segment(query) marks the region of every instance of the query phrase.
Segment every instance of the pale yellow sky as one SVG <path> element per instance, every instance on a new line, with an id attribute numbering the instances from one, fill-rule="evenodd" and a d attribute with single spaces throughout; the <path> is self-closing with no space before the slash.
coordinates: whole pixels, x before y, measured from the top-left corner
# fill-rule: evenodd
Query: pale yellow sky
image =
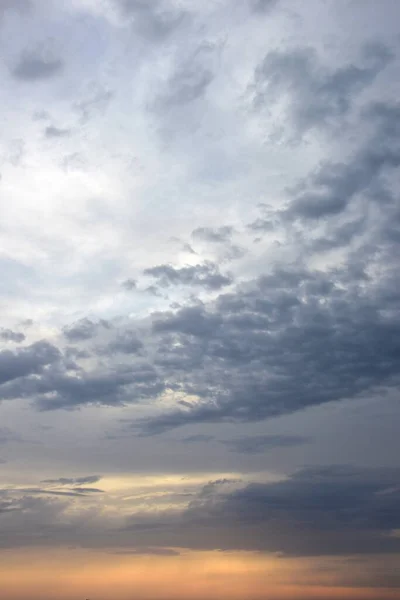
<path id="1" fill-rule="evenodd" d="M 1 597 L 10 600 L 71 600 L 87 598 L 94 600 L 128 600 L 140 598 L 145 600 L 223 598 L 235 600 L 256 599 L 327 599 L 400 600 L 399 590 L 381 588 L 370 588 L 365 585 L 366 565 L 334 558 L 318 559 L 286 559 L 253 553 L 223 552 L 196 552 L 184 551 L 178 556 L 162 556 L 97 553 L 78 550 L 32 550 L 26 551 L 10 551 L 2 553 L 0 567 Z M 350 587 L 352 578 L 354 586 Z"/>

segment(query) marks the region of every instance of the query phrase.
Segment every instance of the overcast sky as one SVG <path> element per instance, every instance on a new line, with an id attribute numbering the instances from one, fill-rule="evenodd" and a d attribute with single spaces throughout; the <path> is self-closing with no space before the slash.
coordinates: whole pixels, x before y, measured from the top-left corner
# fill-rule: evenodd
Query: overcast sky
<path id="1" fill-rule="evenodd" d="M 400 515 L 400 194 L 400 3 L 395 0 L 0 0 L 0 586 L 10 600 L 132 599 L 132 592 L 148 599 L 191 598 L 343 598 L 400 599 Z"/>

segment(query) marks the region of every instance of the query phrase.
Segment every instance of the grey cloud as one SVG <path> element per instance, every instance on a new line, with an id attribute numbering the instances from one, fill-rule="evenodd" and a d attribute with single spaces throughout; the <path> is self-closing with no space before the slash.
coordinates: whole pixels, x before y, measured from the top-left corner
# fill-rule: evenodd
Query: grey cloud
<path id="1" fill-rule="evenodd" d="M 199 337 L 207 337 L 221 325 L 221 318 L 217 315 L 209 314 L 202 305 L 191 307 L 185 307 L 179 310 L 175 313 L 155 313 L 153 316 L 153 330 L 158 333 L 163 332 L 175 332 L 187 335 Z M 169 349 L 167 345 L 165 350 Z"/>
<path id="2" fill-rule="evenodd" d="M 311 406 L 366 394 L 383 387 L 397 386 L 400 360 L 396 339 L 400 327 L 396 312 L 390 308 L 398 295 L 378 293 L 380 283 L 369 282 L 370 292 L 366 296 L 364 279 L 355 279 L 353 267 L 349 271 L 345 268 L 324 273 L 304 270 L 282 271 L 259 278 L 252 287 L 220 296 L 215 305 L 182 308 L 174 312 L 154 315 L 153 331 L 164 336 L 156 362 L 181 391 L 198 397 L 198 401 L 179 410 L 169 412 L 142 423 L 147 433 L 156 433 L 189 423 L 228 421 L 255 421 L 289 413 Z M 397 277 L 395 272 L 385 280 L 385 288 L 392 289 Z"/>
<path id="3" fill-rule="evenodd" d="M 163 131 L 171 136 L 192 122 L 192 115 L 193 103 L 204 98 L 208 88 L 214 79 L 216 68 L 217 47 L 210 44 L 203 43 L 194 52 L 179 58 L 172 73 L 167 80 L 161 83 L 154 98 L 149 104 L 149 108 L 156 112 L 160 116 L 165 117 L 161 128 L 167 128 Z"/>
<path id="4" fill-rule="evenodd" d="M 225 275 L 221 274 L 217 266 L 211 262 L 205 262 L 199 265 L 176 268 L 170 265 L 161 265 L 143 270 L 144 274 L 155 278 L 159 286 L 168 287 L 172 285 L 186 285 L 201 286 L 209 290 L 217 290 L 232 283 L 232 279 L 230 275 Z"/>
<path id="5" fill-rule="evenodd" d="M 29 0 L 0 0 L 0 16 L 8 11 L 15 11 L 23 13 L 29 12 L 32 8 L 32 2 Z"/>
<path id="6" fill-rule="evenodd" d="M 254 83 L 255 97 L 255 106 L 261 108 L 279 100 L 282 95 L 289 94 L 290 98 L 289 111 L 296 134 L 301 135 L 314 127 L 330 126 L 339 119 L 341 123 L 352 108 L 357 94 L 372 82 L 393 58 L 392 52 L 383 44 L 371 43 L 364 46 L 359 65 L 351 64 L 334 69 L 330 69 L 320 64 L 315 52 L 312 48 L 300 48 L 295 50 L 269 52 L 256 70 Z"/>
<path id="7" fill-rule="evenodd" d="M 180 556 L 181 553 L 171 548 L 153 547 L 149 548 L 148 546 L 143 548 L 134 548 L 129 550 L 125 550 L 115 551 L 114 554 L 121 555 L 146 555 L 172 557 L 176 556 Z"/>
<path id="8" fill-rule="evenodd" d="M 12 72 L 13 76 L 17 79 L 24 81 L 46 80 L 60 74 L 64 67 L 64 62 L 60 59 L 50 57 L 46 57 L 33 52 L 31 53 L 27 53 L 22 56 Z"/>
<path id="9" fill-rule="evenodd" d="M 4 351 L 0 354 L 0 399 L 31 398 L 39 410 L 52 410 L 62 408 L 71 409 L 90 404 L 102 404 L 108 406 L 122 405 L 126 403 L 133 403 L 145 398 L 156 398 L 165 388 L 165 383 L 153 366 L 142 362 L 134 364 L 119 364 L 107 368 L 102 364 L 98 364 L 92 370 L 88 371 L 64 358 L 58 350 L 46 342 L 41 342 L 15 352 Z M 1 370 L 5 371 L 1 382 Z"/>
<path id="10" fill-rule="evenodd" d="M 154 368 L 148 365 L 136 365 L 131 367 L 126 365 L 121 365 L 105 372 L 83 373 L 76 376 L 61 374 L 55 377 L 51 375 L 47 378 L 43 377 L 39 382 L 26 382 L 27 394 L 37 396 L 36 405 L 40 410 L 53 410 L 63 408 L 72 408 L 90 404 L 100 404 L 108 406 L 122 405 L 126 403 L 133 403 L 145 398 L 155 398 L 164 390 L 165 384 L 159 377 Z"/>
<path id="11" fill-rule="evenodd" d="M 86 350 L 70 346 L 69 346 L 64 349 L 64 353 L 67 359 L 83 359 L 90 358 L 91 354 Z"/>
<path id="12" fill-rule="evenodd" d="M 195 434 L 197 435 L 188 436 L 179 441 L 181 441 L 185 443 L 190 443 L 207 442 L 212 441 L 215 437 L 211 435 L 201 434 Z"/>
<path id="13" fill-rule="evenodd" d="M 71 497 L 82 497 L 87 495 L 82 489 L 82 491 L 77 488 L 73 490 L 66 491 L 60 490 L 50 490 L 43 488 L 18 488 L 12 489 L 8 488 L 8 494 L 24 494 L 44 496 L 48 495 L 48 496 Z"/>
<path id="14" fill-rule="evenodd" d="M 70 130 L 68 129 L 59 128 L 55 126 L 47 126 L 45 129 L 45 136 L 48 138 L 59 138 L 68 136 L 70 134 Z"/>
<path id="15" fill-rule="evenodd" d="M 202 96 L 213 79 L 213 73 L 209 70 L 205 68 L 197 68 L 191 61 L 187 64 L 181 66 L 169 81 L 167 90 L 157 99 L 157 106 L 161 107 L 179 105 L 189 103 Z"/>
<path id="16" fill-rule="evenodd" d="M 25 336 L 23 333 L 19 332 L 15 332 L 9 329 L 0 329 L 0 339 L 7 342 L 21 343 L 25 340 Z"/>
<path id="17" fill-rule="evenodd" d="M 192 233 L 192 238 L 203 240 L 208 242 L 223 243 L 230 241 L 231 238 L 234 231 L 233 227 L 229 226 L 222 226 L 217 228 L 203 227 L 196 228 Z"/>
<path id="18" fill-rule="evenodd" d="M 79 115 L 81 123 L 86 123 L 92 118 L 97 115 L 105 112 L 114 96 L 114 92 L 110 89 L 106 89 L 100 86 L 95 86 L 94 89 L 90 89 L 86 97 L 74 104 L 74 108 Z"/>
<path id="19" fill-rule="evenodd" d="M 243 437 L 232 440 L 223 441 L 222 443 L 235 452 L 246 454 L 254 454 L 263 453 L 272 449 L 279 448 L 291 448 L 306 444 L 310 442 L 310 438 L 298 435 L 264 435 Z"/>
<path id="20" fill-rule="evenodd" d="M 0 351 L 0 386 L 13 380 L 23 377 L 35 374 L 40 374 L 46 366 L 49 366 L 59 361 L 61 355 L 58 349 L 47 341 L 40 341 L 28 346 L 20 348 L 13 351 L 7 350 Z"/>
<path id="21" fill-rule="evenodd" d="M 282 552 L 287 555 L 307 556 L 399 552 L 400 540 L 390 537 L 390 532 L 398 528 L 400 523 L 399 497 L 400 487 L 400 471 L 393 469 L 364 469 L 348 466 L 328 466 L 302 470 L 282 481 L 271 483 L 254 483 L 228 493 L 216 496 L 212 491 L 199 497 L 189 508 L 184 517 L 187 521 L 206 527 L 217 527 L 221 548 L 252 549 Z M 232 537 L 228 532 L 232 527 L 235 533 Z"/>
<path id="22" fill-rule="evenodd" d="M 258 14 L 259 13 L 268 13 L 277 6 L 279 0 L 250 0 L 250 6 L 252 10 Z"/>
<path id="23" fill-rule="evenodd" d="M 63 477 L 56 479 L 47 479 L 42 481 L 41 483 L 56 485 L 76 485 L 91 484 L 99 482 L 103 477 L 95 475 L 86 476 L 73 478 L 67 478 Z"/>
<path id="24" fill-rule="evenodd" d="M 138 338 L 136 332 L 128 330 L 121 333 L 113 340 L 103 349 L 101 350 L 102 354 L 112 354 L 117 353 L 128 354 L 136 354 L 140 352 L 143 347 L 143 343 Z"/>
<path id="25" fill-rule="evenodd" d="M 399 495 L 400 489 L 400 473 L 398 469 L 368 469 L 349 466 L 326 466 L 301 470 L 280 481 L 243 483 L 232 479 L 217 479 L 204 485 L 186 507 L 179 511 L 168 509 L 152 514 L 138 512 L 109 521 L 101 508 L 93 508 L 88 519 L 87 512 L 70 511 L 71 502 L 84 495 L 77 490 L 56 491 L 51 499 L 46 498 L 48 490 L 40 488 L 4 489 L 0 491 L 1 499 L 0 503 L 2 535 L 0 545 L 4 547 L 35 545 L 73 544 L 82 547 L 110 548 L 120 553 L 163 553 L 177 547 L 201 550 L 243 550 L 281 553 L 285 556 L 339 556 L 399 553 L 400 539 L 390 534 L 400 527 Z M 98 497 L 92 494 L 91 501 Z M 21 527 L 21 514 L 24 518 Z"/>
<path id="26" fill-rule="evenodd" d="M 96 336 L 100 328 L 104 328 L 108 329 L 110 325 L 107 321 L 103 320 L 96 323 L 87 318 L 83 318 L 70 326 L 64 328 L 63 333 L 68 340 L 72 342 L 78 342 L 90 339 Z"/>
<path id="27" fill-rule="evenodd" d="M 121 284 L 127 291 L 131 291 L 136 289 L 137 288 L 137 284 L 135 280 L 133 279 L 127 279 Z"/>
<path id="28" fill-rule="evenodd" d="M 161 42 L 167 39 L 187 19 L 188 15 L 185 11 L 171 6 L 170 4 L 156 0 L 150 3 L 145 0 L 114 0 L 119 7 L 125 17 L 129 17 L 136 33 L 151 42 Z"/>
<path id="29" fill-rule="evenodd" d="M 347 163 L 337 164 L 326 164 L 322 166 L 309 182 L 308 189 L 295 197 L 288 211 L 287 215 L 307 219 L 317 219 L 336 215 L 344 211 L 357 194 L 364 192 L 376 181 L 385 170 L 396 168 L 400 165 L 400 148 L 380 147 L 373 146 L 362 150 Z"/>
<path id="30" fill-rule="evenodd" d="M 6 444 L 10 442 L 21 441 L 21 440 L 20 436 L 15 433 L 8 428 L 0 427 L 0 444 Z"/>

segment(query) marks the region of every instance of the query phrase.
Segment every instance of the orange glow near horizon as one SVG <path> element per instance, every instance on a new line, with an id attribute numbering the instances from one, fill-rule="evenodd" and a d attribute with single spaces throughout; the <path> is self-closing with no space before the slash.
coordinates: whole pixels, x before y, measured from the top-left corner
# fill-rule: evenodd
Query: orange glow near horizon
<path id="1" fill-rule="evenodd" d="M 327 599 L 400 600 L 400 590 L 372 588 L 359 583 L 360 573 L 354 568 L 354 587 L 350 587 L 348 568 L 345 586 L 341 581 L 341 572 L 333 574 L 331 569 L 318 569 L 318 561 L 302 559 L 287 559 L 251 553 L 185 552 L 179 556 L 145 556 L 104 553 L 77 550 L 57 551 L 30 550 L 22 552 L 3 552 L 0 556 L 0 577 L 1 599 L 8 600 L 70 600 L 89 598 L 93 600 L 131 600 L 138 598 L 145 600 L 174 600 L 214 598 L 279 600 L 306 599 L 323 600 Z"/>

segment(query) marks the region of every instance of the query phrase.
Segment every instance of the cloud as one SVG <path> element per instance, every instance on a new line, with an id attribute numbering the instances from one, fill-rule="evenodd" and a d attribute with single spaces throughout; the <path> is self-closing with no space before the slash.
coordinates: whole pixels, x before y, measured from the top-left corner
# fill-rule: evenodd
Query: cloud
<path id="1" fill-rule="evenodd" d="M 40 410 L 54 410 L 62 408 L 75 408 L 89 404 L 96 404 L 110 406 L 115 406 L 133 403 L 146 398 L 156 398 L 165 388 L 165 383 L 159 378 L 155 369 L 149 365 L 136 365 L 132 367 L 121 365 L 113 369 L 103 372 L 85 373 L 75 376 L 64 374 L 54 377 L 43 378 L 38 382 L 27 382 L 27 393 L 37 396 L 36 405 Z"/>
<path id="2" fill-rule="evenodd" d="M 221 442 L 233 451 L 244 454 L 256 454 L 263 453 L 276 448 L 290 448 L 299 446 L 310 442 L 310 438 L 298 435 L 267 435 L 251 436 L 228 440 Z"/>
<path id="3" fill-rule="evenodd" d="M 372 146 L 364 149 L 346 163 L 327 163 L 321 167 L 308 183 L 307 190 L 297 195 L 294 199 L 288 211 L 289 216 L 306 219 L 315 219 L 328 218 L 345 211 L 351 201 L 360 193 L 367 191 L 385 170 L 396 168 L 400 165 L 400 149 L 387 147 Z"/>
<path id="4" fill-rule="evenodd" d="M 400 474 L 398 469 L 327 465 L 300 470 L 279 481 L 242 483 L 239 479 L 223 478 L 210 481 L 201 487 L 187 505 L 180 508 L 168 507 L 160 511 L 135 511 L 131 513 L 121 512 L 118 506 L 104 513 L 96 493 L 90 495 L 91 508 L 78 510 L 79 502 L 87 502 L 86 493 L 78 489 L 17 488 L 0 490 L 3 531 L 14 530 L 18 535 L 2 537 L 1 547 L 39 545 L 73 545 L 90 548 L 107 548 L 119 553 L 172 555 L 175 548 L 186 548 L 194 550 L 243 550 L 281 553 L 285 557 L 372 555 L 397 553 L 400 549 L 400 539 L 393 534 L 400 526 L 399 498 L 400 488 Z"/>
<path id="5" fill-rule="evenodd" d="M 40 341 L 28 346 L 20 348 L 13 351 L 9 350 L 2 350 L 0 353 L 0 385 L 4 384 L 22 377 L 42 373 L 45 367 L 52 365 L 59 361 L 60 357 L 60 353 L 58 349 L 47 341 Z"/>
<path id="6" fill-rule="evenodd" d="M 211 435 L 201 434 L 196 434 L 194 435 L 186 437 L 179 441 L 181 441 L 185 443 L 190 443 L 207 442 L 212 441 L 215 437 Z"/>
<path id="7" fill-rule="evenodd" d="M 155 106 L 160 109 L 179 107 L 193 102 L 202 97 L 211 83 L 214 77 L 211 65 L 211 60 L 214 50 L 210 45 L 202 45 L 187 59 L 177 65 L 173 73 L 166 83 L 163 90 L 158 93 L 155 103 Z"/>
<path id="8" fill-rule="evenodd" d="M 103 320 L 96 323 L 87 318 L 83 318 L 72 325 L 64 328 L 63 332 L 64 336 L 71 342 L 79 342 L 87 340 L 92 338 L 96 336 L 99 329 L 104 328 L 108 329 L 110 325 L 107 321 Z"/>
<path id="9" fill-rule="evenodd" d="M 156 0 L 150 3 L 145 0 L 114 0 L 125 18 L 128 17 L 136 33 L 151 43 L 159 43 L 164 41 L 176 31 L 184 22 L 187 19 L 188 15 L 184 10 L 176 8 L 167 3 Z"/>
<path id="10" fill-rule="evenodd" d="M 12 71 L 13 76 L 17 79 L 24 81 L 46 80 L 60 74 L 64 67 L 64 64 L 62 60 L 51 56 L 43 56 L 39 53 L 31 52 L 22 55 L 17 64 Z"/>
<path id="11" fill-rule="evenodd" d="M 88 490 L 76 488 L 72 490 L 50 490 L 43 488 L 8 488 L 8 493 L 26 494 L 33 495 L 45 496 L 74 497 L 83 497 L 87 495 Z M 102 492 L 102 490 L 93 490 L 97 492 Z"/>
<path id="12" fill-rule="evenodd" d="M 21 440 L 20 436 L 15 433 L 8 428 L 0 427 L 0 445 L 2 444 L 6 444 L 10 442 L 21 441 Z"/>
<path id="13" fill-rule="evenodd" d="M 91 120 L 94 116 L 104 114 L 114 97 L 114 93 L 112 89 L 105 88 L 99 84 L 94 84 L 88 91 L 84 98 L 74 103 L 74 108 L 80 118 L 81 123 L 84 124 Z"/>
<path id="14" fill-rule="evenodd" d="M 65 129 L 59 128 L 55 126 L 47 126 L 45 129 L 45 136 L 48 138 L 61 138 L 69 135 L 70 134 L 70 130 L 69 129 Z"/>
<path id="15" fill-rule="evenodd" d="M 4 328 L 0 329 L 0 339 L 1 339 L 6 342 L 10 342 L 19 343 L 23 342 L 25 339 L 25 335 L 21 332 L 15 332 L 9 329 L 5 329 Z"/>
<path id="16" fill-rule="evenodd" d="M 139 340 L 135 331 L 126 330 L 121 333 L 105 347 L 106 348 L 101 349 L 101 353 L 106 355 L 109 354 L 120 353 L 129 355 L 130 354 L 136 354 L 140 352 L 143 347 L 143 344 L 141 340 Z"/>
<path id="17" fill-rule="evenodd" d="M 65 485 L 76 485 L 91 484 L 99 482 L 103 477 L 96 475 L 91 475 L 87 476 L 72 478 L 67 478 L 63 477 L 56 479 L 47 479 L 42 481 L 41 483 L 64 486 Z"/>
<path id="18" fill-rule="evenodd" d="M 220 538 L 219 547 L 227 549 L 255 549 L 278 552 L 294 556 L 342 555 L 399 552 L 400 541 L 390 537 L 390 532 L 396 529 L 400 522 L 399 500 L 400 486 L 400 474 L 398 469 L 366 469 L 347 466 L 326 466 L 300 470 L 286 480 L 270 483 L 253 483 L 218 496 L 212 493 L 202 494 L 188 509 L 183 519 L 207 528 L 210 536 L 213 527 Z M 232 529 L 236 532 L 233 536 L 228 534 Z"/>
<path id="19" fill-rule="evenodd" d="M 223 287 L 231 284 L 232 280 L 231 276 L 221 274 L 217 266 L 211 262 L 204 262 L 203 264 L 192 266 L 185 266 L 180 268 L 176 268 L 170 265 L 161 265 L 149 268 L 144 270 L 144 274 L 152 277 L 156 279 L 159 286 L 164 287 L 169 287 L 173 285 L 185 285 L 200 286 L 210 290 L 218 290 Z"/>
<path id="20" fill-rule="evenodd" d="M 273 9 L 277 7 L 279 0 L 250 0 L 250 5 L 252 10 L 256 13 L 268 13 Z"/>
<path id="21" fill-rule="evenodd" d="M 256 421 L 297 411 L 308 407 L 373 393 L 382 387 L 397 386 L 400 365 L 393 334 L 399 327 L 396 315 L 389 309 L 395 297 L 378 292 L 381 285 L 392 289 L 394 272 L 382 281 L 370 282 L 371 289 L 368 302 L 365 295 L 365 278 L 355 279 L 352 266 L 350 272 L 345 268 L 325 272 L 304 270 L 282 270 L 259 278 L 246 288 L 221 295 L 214 305 L 185 307 L 173 312 L 154 314 L 153 329 L 155 333 L 166 334 L 157 363 L 181 391 L 198 398 L 182 410 L 173 410 L 143 423 L 146 431 L 156 433 L 189 423 L 232 421 Z"/>
<path id="22" fill-rule="evenodd" d="M 132 291 L 136 289 L 137 288 L 137 284 L 135 280 L 133 279 L 127 279 L 121 284 L 124 289 L 128 291 Z"/>
<path id="23" fill-rule="evenodd" d="M 192 234 L 192 238 L 202 240 L 207 242 L 222 243 L 229 242 L 231 238 L 234 231 L 233 227 L 229 226 L 223 226 L 215 228 L 205 227 L 200 227 L 193 230 Z"/>
<path id="24" fill-rule="evenodd" d="M 171 548 L 152 547 L 150 548 L 136 548 L 129 550 L 125 550 L 115 551 L 114 554 L 123 555 L 136 555 L 140 556 L 142 555 L 172 557 L 176 556 L 180 556 L 181 554 L 180 552 Z"/>
<path id="25" fill-rule="evenodd" d="M 7 11 L 15 11 L 23 13 L 29 12 L 32 8 L 32 2 L 29 0 L 0 0 L 0 17 Z"/>
<path id="26" fill-rule="evenodd" d="M 286 108 L 296 136 L 301 136 L 312 129 L 328 127 L 338 123 L 343 124 L 346 117 L 350 112 L 359 93 L 373 82 L 379 74 L 394 58 L 391 50 L 382 43 L 367 43 L 361 51 L 360 64 L 350 64 L 332 69 L 320 64 L 314 49 L 310 47 L 279 51 L 270 51 L 255 71 L 254 84 L 254 106 L 259 109 L 270 106 L 286 97 L 288 100 Z"/>

